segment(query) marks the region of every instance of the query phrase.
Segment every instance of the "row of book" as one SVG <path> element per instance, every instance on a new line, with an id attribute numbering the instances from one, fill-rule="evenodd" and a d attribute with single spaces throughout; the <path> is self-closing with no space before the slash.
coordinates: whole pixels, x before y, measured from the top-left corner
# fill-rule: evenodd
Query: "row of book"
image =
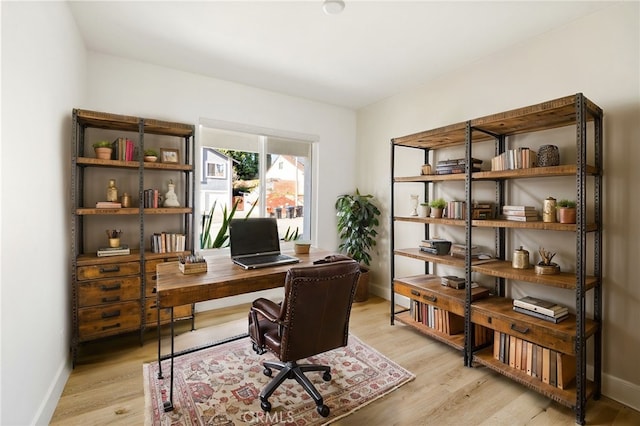
<path id="1" fill-rule="evenodd" d="M 437 162 L 436 167 L 436 174 L 454 174 L 465 173 L 466 160 L 463 158 L 458 159 L 448 160 L 442 160 Z M 480 171 L 483 160 L 472 158 L 472 172 Z"/>
<path id="2" fill-rule="evenodd" d="M 505 205 L 502 209 L 502 214 L 504 219 L 512 221 L 528 222 L 533 221 L 539 221 L 539 215 L 538 211 L 535 207 L 531 206 L 521 205 Z"/>
<path id="3" fill-rule="evenodd" d="M 537 152 L 526 147 L 521 147 L 523 148 L 510 149 L 491 159 L 491 171 L 498 171 L 531 168 L 536 167 L 537 159 Z"/>
<path id="4" fill-rule="evenodd" d="M 157 208 L 161 206 L 161 195 L 158 189 L 145 189 L 143 192 L 143 208 Z"/>
<path id="5" fill-rule="evenodd" d="M 532 377 L 552 386 L 562 389 L 567 389 L 576 378 L 576 361 L 574 356 L 562 353 L 496 330 L 494 331 L 493 358 Z"/>
<path id="6" fill-rule="evenodd" d="M 167 253 L 184 251 L 186 246 L 186 238 L 185 234 L 161 232 L 162 233 L 154 233 L 151 237 L 151 246 L 150 248 L 152 253 Z"/>
<path id="7" fill-rule="evenodd" d="M 136 149 L 132 140 L 122 137 L 118 137 L 120 138 L 116 138 L 112 144 L 112 160 L 133 161 L 136 155 Z"/>
<path id="8" fill-rule="evenodd" d="M 412 313 L 412 317 L 415 321 L 420 323 L 439 332 L 449 335 L 453 335 L 461 333 L 464 331 L 464 318 L 448 311 L 429 304 L 423 303 L 412 299 L 413 306 Z"/>
<path id="9" fill-rule="evenodd" d="M 555 323 L 561 322 L 567 318 L 569 314 L 568 308 L 559 304 L 530 296 L 526 296 L 518 299 L 513 299 L 513 310 L 517 312 Z"/>

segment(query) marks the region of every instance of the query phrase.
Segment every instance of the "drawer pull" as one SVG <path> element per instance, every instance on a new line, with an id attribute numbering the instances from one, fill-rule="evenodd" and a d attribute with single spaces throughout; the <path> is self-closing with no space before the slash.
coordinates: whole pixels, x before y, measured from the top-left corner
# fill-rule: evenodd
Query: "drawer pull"
<path id="1" fill-rule="evenodd" d="M 119 272 L 120 270 L 120 266 L 116 265 L 113 266 L 100 268 L 100 272 L 102 273 Z"/>
<path id="2" fill-rule="evenodd" d="M 527 334 L 529 332 L 529 328 L 527 327 L 521 328 L 523 327 L 518 327 L 517 325 L 512 323 L 511 325 L 511 329 L 515 331 L 523 334 Z"/>
<path id="3" fill-rule="evenodd" d="M 102 291 L 113 291 L 121 289 L 122 283 L 120 282 L 110 286 L 105 285 L 101 285 L 101 287 L 100 287 Z"/>
<path id="4" fill-rule="evenodd" d="M 112 318 L 120 316 L 121 313 L 120 310 L 114 310 L 116 311 L 108 312 L 103 312 L 102 315 L 102 319 Z"/>
<path id="5" fill-rule="evenodd" d="M 411 290 L 411 295 L 419 297 L 420 296 L 420 292 L 419 292 L 415 290 Z"/>
<path id="6" fill-rule="evenodd" d="M 157 292 L 157 288 L 155 287 L 153 287 L 152 292 L 154 294 L 158 293 Z"/>
<path id="7" fill-rule="evenodd" d="M 120 327 L 120 323 L 118 323 L 108 326 L 103 326 L 102 329 L 103 331 L 111 329 L 119 328 Z"/>
<path id="8" fill-rule="evenodd" d="M 102 303 L 107 303 L 120 301 L 120 296 L 115 296 L 113 297 L 106 297 L 102 298 Z"/>
<path id="9" fill-rule="evenodd" d="M 151 278 L 152 281 L 156 281 L 157 279 L 157 275 L 154 274 Z"/>
<path id="10" fill-rule="evenodd" d="M 435 296 L 429 295 L 423 295 L 423 299 L 424 299 L 433 303 L 435 303 L 437 301 L 437 297 L 434 295 Z"/>

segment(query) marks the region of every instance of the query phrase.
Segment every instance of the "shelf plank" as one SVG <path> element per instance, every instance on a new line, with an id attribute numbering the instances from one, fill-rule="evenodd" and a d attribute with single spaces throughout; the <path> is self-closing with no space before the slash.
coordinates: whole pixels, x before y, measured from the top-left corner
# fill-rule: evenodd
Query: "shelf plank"
<path id="1" fill-rule="evenodd" d="M 436 330 L 412 319 L 410 314 L 408 311 L 394 315 L 396 320 L 436 340 L 446 344 L 458 350 L 463 351 L 464 347 L 464 333 L 454 335 L 450 335 L 439 332 Z"/>
<path id="2" fill-rule="evenodd" d="M 503 135 L 507 136 L 550 129 L 572 125 L 576 123 L 576 94 L 534 105 L 515 109 L 474 119 L 469 121 L 470 126 L 476 130 L 471 133 L 473 143 L 494 139 L 487 132 L 496 135 Z M 466 140 L 466 132 L 467 122 L 460 122 L 451 125 L 392 139 L 394 145 L 416 148 L 428 149 L 449 147 L 464 144 Z M 586 117 L 587 121 L 593 121 L 595 116 L 602 116 L 602 110 L 596 105 L 585 98 L 588 113 Z"/>
<path id="3" fill-rule="evenodd" d="M 540 230 L 547 230 L 560 231 L 577 232 L 577 224 L 563 224 L 556 222 L 553 223 L 540 221 L 530 222 L 522 222 L 499 219 L 484 219 L 482 220 L 472 220 L 472 226 L 476 227 L 495 228 L 514 228 Z M 465 220 L 459 219 L 437 218 L 414 216 L 394 216 L 395 221 L 435 224 L 459 226 L 465 226 Z M 593 232 L 598 229 L 596 223 L 588 223 L 586 227 L 587 232 Z"/>
<path id="4" fill-rule="evenodd" d="M 155 134 L 185 137 L 194 135 L 194 126 L 188 124 L 151 119 L 89 110 L 77 109 L 76 111 L 78 122 L 82 126 L 106 129 L 138 132 L 140 120 L 144 120 L 144 132 Z"/>
<path id="5" fill-rule="evenodd" d="M 560 166 L 537 167 L 522 169 L 495 171 L 483 171 L 471 173 L 474 180 L 496 180 L 526 178 L 556 177 L 559 176 L 574 176 L 578 174 L 578 169 L 576 165 L 558 165 Z M 400 183 L 406 182 L 420 183 L 438 181 L 465 180 L 465 173 L 458 174 L 426 175 L 394 177 L 394 182 Z M 588 175 L 597 175 L 598 171 L 597 167 L 587 164 L 586 171 Z"/>
<path id="6" fill-rule="evenodd" d="M 435 255 L 424 252 L 417 248 L 406 248 L 402 249 L 395 249 L 394 254 L 433 263 L 442 264 L 458 267 L 464 269 L 465 265 L 465 259 L 455 257 L 448 255 Z M 494 262 L 494 259 L 482 260 L 476 260 L 478 259 L 472 261 L 472 265 Z"/>
<path id="7" fill-rule="evenodd" d="M 485 366 L 529 388 L 538 392 L 571 409 L 575 409 L 576 403 L 576 392 L 575 383 L 567 389 L 561 389 L 542 382 L 542 381 L 528 375 L 524 372 L 511 367 L 493 358 L 493 349 L 489 347 L 474 353 L 473 361 Z M 593 396 L 595 388 L 593 382 L 587 380 L 586 386 L 587 390 L 586 400 Z"/>
<path id="8" fill-rule="evenodd" d="M 140 163 L 136 161 L 106 160 L 89 157 L 76 157 L 76 163 L 83 166 L 106 167 L 112 168 L 137 169 L 140 167 Z M 177 171 L 193 171 L 193 165 L 181 164 L 144 162 L 144 170 L 161 170 L 166 171 L 170 170 Z"/>
<path id="9" fill-rule="evenodd" d="M 479 272 L 483 274 L 502 278 L 522 281 L 559 288 L 575 290 L 577 285 L 577 278 L 575 273 L 563 272 L 552 275 L 546 275 L 536 274 L 533 267 L 526 269 L 514 269 L 510 261 L 498 260 L 492 262 L 483 264 L 475 264 L 472 268 L 474 272 Z M 593 289 L 597 283 L 597 278 L 594 276 L 587 276 L 585 280 L 585 285 L 586 289 Z"/>
<path id="10" fill-rule="evenodd" d="M 140 213 L 139 208 L 80 208 L 75 210 L 77 215 L 135 215 Z M 144 214 L 157 215 L 186 214 L 192 213 L 192 208 L 182 207 L 175 207 L 170 208 L 144 208 Z"/>

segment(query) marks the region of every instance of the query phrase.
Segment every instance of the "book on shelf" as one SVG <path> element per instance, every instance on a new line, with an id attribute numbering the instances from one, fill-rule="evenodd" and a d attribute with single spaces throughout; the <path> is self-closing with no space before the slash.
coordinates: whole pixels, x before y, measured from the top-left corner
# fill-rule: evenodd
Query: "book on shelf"
<path id="1" fill-rule="evenodd" d="M 151 237 L 150 248 L 152 253 L 164 253 L 185 251 L 186 243 L 186 237 L 184 234 L 176 233 L 161 232 L 159 233 L 154 233 Z"/>
<path id="2" fill-rule="evenodd" d="M 507 215 L 503 215 L 504 220 L 523 222 L 528 222 L 539 221 L 539 216 L 538 218 L 537 214 L 534 216 L 525 216 Z"/>
<path id="3" fill-rule="evenodd" d="M 503 209 L 502 213 L 506 216 L 538 216 L 538 211 L 536 210 L 513 210 Z"/>
<path id="4" fill-rule="evenodd" d="M 96 204 L 96 208 L 101 208 L 105 209 L 114 208 L 121 208 L 122 206 L 123 205 L 119 202 L 103 201 L 98 201 Z"/>
<path id="5" fill-rule="evenodd" d="M 98 248 L 96 255 L 99 257 L 117 256 L 124 255 L 130 255 L 130 249 L 127 245 L 123 245 L 118 247 L 104 247 Z"/>
<path id="6" fill-rule="evenodd" d="M 422 240 L 419 246 L 421 251 L 432 254 L 441 255 L 448 254 L 452 244 L 450 241 L 441 239 L 430 239 L 426 240 Z"/>
<path id="7" fill-rule="evenodd" d="M 506 205 L 502 207 L 503 211 L 506 210 L 525 211 L 537 211 L 536 207 L 523 205 Z"/>
<path id="8" fill-rule="evenodd" d="M 512 300 L 514 307 L 518 307 L 543 314 L 548 316 L 555 317 L 562 316 L 568 313 L 568 308 L 559 304 L 530 296 L 526 296 L 521 298 Z"/>
<path id="9" fill-rule="evenodd" d="M 560 316 L 556 317 L 551 316 L 523 308 L 514 305 L 513 310 L 516 312 L 522 313 L 530 316 L 548 321 L 554 323 L 558 323 L 568 318 L 568 312 Z"/>
<path id="10" fill-rule="evenodd" d="M 510 149 L 496 156 L 491 159 L 491 170 L 493 171 L 514 170 L 519 169 L 532 168 L 536 166 L 537 162 L 537 152 L 527 147 L 522 147 L 520 148 Z"/>

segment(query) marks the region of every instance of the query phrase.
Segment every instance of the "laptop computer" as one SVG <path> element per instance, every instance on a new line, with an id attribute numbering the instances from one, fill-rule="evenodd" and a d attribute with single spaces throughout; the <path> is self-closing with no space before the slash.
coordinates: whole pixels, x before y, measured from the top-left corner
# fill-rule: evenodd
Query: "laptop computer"
<path id="1" fill-rule="evenodd" d="M 232 261 L 245 269 L 254 269 L 278 265 L 298 263 L 299 258 L 287 255 L 281 253 L 277 226 L 277 222 L 275 218 L 250 218 L 248 219 L 232 219 L 229 224 L 230 249 Z"/>

